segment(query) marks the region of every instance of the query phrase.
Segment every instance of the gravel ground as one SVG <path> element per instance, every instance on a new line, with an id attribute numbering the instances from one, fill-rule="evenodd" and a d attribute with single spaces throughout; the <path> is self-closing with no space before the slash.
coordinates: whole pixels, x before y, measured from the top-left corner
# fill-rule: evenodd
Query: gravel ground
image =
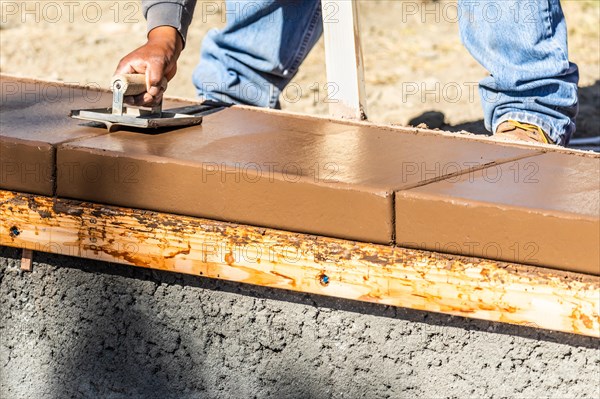
<path id="1" fill-rule="evenodd" d="M 16 398 L 303 398 L 596 398 L 600 396 L 600 356 L 597 339 L 363 303 L 288 292 L 53 255 L 35 254 L 33 273 L 22 273 L 18 267 L 18 250 L 0 248 L 0 398 Z"/>

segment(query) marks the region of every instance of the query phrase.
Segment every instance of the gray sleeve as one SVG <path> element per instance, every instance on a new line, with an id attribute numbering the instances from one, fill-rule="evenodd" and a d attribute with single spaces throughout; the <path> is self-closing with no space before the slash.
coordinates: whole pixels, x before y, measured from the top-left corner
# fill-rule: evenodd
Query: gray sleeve
<path id="1" fill-rule="evenodd" d="M 171 26 L 177 29 L 182 37 L 185 44 L 188 29 L 193 17 L 194 9 L 196 5 L 196 0 L 142 0 L 142 8 L 144 16 L 147 21 L 147 28 L 148 32 L 157 27 L 162 26 Z"/>

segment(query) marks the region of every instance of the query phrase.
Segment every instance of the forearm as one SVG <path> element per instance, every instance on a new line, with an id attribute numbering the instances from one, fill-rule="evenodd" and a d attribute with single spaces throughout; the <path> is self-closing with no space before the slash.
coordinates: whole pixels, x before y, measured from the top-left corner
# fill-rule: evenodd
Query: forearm
<path id="1" fill-rule="evenodd" d="M 148 34 L 154 29 L 161 26 L 170 26 L 175 28 L 181 36 L 184 46 L 186 39 L 188 28 L 192 20 L 194 11 L 196 4 L 196 0 L 142 0 L 143 14 L 147 21 Z"/>

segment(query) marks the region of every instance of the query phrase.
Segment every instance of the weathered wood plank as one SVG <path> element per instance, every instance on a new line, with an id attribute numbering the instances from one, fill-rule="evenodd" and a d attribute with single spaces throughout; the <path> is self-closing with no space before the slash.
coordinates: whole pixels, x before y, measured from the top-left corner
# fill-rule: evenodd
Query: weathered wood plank
<path id="1" fill-rule="evenodd" d="M 246 283 L 462 316 L 594 336 L 600 336 L 600 278 L 540 268 L 377 245 L 286 232 L 202 219 L 64 200 L 0 190 L 0 245 L 107 261 Z"/>

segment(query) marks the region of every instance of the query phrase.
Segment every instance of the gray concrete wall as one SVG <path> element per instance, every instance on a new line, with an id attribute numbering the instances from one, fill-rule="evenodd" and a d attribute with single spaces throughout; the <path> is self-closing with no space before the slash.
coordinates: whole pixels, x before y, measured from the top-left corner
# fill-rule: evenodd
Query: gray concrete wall
<path id="1" fill-rule="evenodd" d="M 66 257 L 36 253 L 33 273 L 19 271 L 19 251 L 0 247 L 0 398 L 365 398 L 431 398 L 435 397 L 600 398 L 600 354 L 596 339 L 355 302 L 287 292 Z"/>

